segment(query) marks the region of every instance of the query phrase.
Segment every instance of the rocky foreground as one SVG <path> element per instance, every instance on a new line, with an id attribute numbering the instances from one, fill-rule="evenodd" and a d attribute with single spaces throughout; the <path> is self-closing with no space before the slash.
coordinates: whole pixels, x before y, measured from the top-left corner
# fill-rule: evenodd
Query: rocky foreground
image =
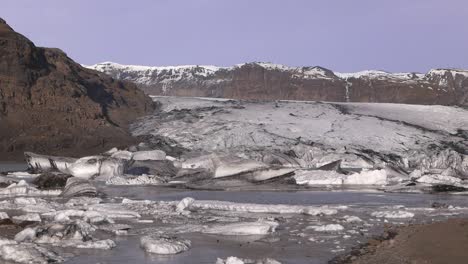
<path id="1" fill-rule="evenodd" d="M 124 146 L 135 142 L 128 132 L 128 124 L 138 117 L 152 112 L 154 108 L 152 101 L 133 84 L 115 80 L 104 74 L 81 67 L 59 49 L 36 47 L 30 40 L 13 30 L 4 20 L 0 19 L 0 160 L 20 159 L 24 150 L 79 156 L 99 152 L 114 146 Z"/>

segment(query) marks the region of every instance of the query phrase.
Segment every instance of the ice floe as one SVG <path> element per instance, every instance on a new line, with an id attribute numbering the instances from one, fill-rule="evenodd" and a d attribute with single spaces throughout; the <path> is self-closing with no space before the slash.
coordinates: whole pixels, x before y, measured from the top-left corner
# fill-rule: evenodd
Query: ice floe
<path id="1" fill-rule="evenodd" d="M 382 211 L 372 212 L 371 215 L 375 217 L 383 218 L 396 219 L 400 219 L 410 218 L 414 217 L 414 213 L 406 211 L 396 210 L 398 211 Z"/>
<path id="2" fill-rule="evenodd" d="M 326 224 L 328 225 L 323 225 L 309 226 L 305 229 L 311 229 L 318 232 L 331 232 L 340 231 L 344 230 L 344 227 L 342 225 L 338 224 Z"/>
<path id="3" fill-rule="evenodd" d="M 274 221 L 265 221 L 261 220 L 256 222 L 241 222 L 237 223 L 225 224 L 214 225 L 203 229 L 203 233 L 211 234 L 230 235 L 266 235 L 274 232 L 276 228 L 279 224 Z"/>
<path id="4" fill-rule="evenodd" d="M 293 205 L 271 204 L 238 203 L 221 201 L 196 200 L 191 203 L 188 207 L 190 209 L 201 210 L 216 210 L 238 212 L 263 213 L 284 214 L 295 214 L 318 215 L 332 215 L 337 213 L 340 207 L 324 206 L 311 206 Z"/>

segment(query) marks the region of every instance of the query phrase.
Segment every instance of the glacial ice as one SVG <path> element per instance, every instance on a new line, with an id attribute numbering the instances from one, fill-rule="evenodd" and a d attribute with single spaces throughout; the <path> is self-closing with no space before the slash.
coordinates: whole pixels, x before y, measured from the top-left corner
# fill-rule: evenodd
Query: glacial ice
<path id="1" fill-rule="evenodd" d="M 189 250 L 191 246 L 191 241 L 177 238 L 173 237 L 162 236 L 158 237 L 144 236 L 140 238 L 140 245 L 146 252 L 164 255 L 177 254 Z"/>

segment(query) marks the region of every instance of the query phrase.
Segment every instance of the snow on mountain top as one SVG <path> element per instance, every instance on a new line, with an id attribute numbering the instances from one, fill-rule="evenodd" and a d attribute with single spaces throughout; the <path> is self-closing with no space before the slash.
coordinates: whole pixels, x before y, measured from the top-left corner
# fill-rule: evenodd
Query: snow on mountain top
<path id="1" fill-rule="evenodd" d="M 168 66 L 152 66 L 130 65 L 124 65 L 112 62 L 104 62 L 88 66 L 85 65 L 85 67 L 94 69 L 98 70 L 99 69 L 104 69 L 109 68 L 126 70 L 137 71 L 168 71 L 173 70 L 177 71 L 182 70 L 189 70 L 197 68 L 202 68 L 214 72 L 224 68 L 211 65 L 190 65 Z"/>
<path id="2" fill-rule="evenodd" d="M 174 79 L 197 77 L 205 77 L 214 74 L 220 70 L 225 70 L 229 71 L 251 65 L 259 66 L 265 69 L 270 70 L 287 71 L 293 73 L 296 77 L 307 78 L 330 78 L 337 77 L 342 79 L 355 78 L 388 79 L 400 80 L 404 81 L 421 79 L 436 75 L 437 76 L 445 76 L 446 73 L 450 73 L 455 78 L 458 74 L 468 78 L 468 70 L 454 69 L 436 69 L 430 70 L 427 74 L 415 73 L 394 73 L 378 70 L 368 70 L 351 73 L 347 73 L 333 72 L 321 67 L 291 67 L 280 64 L 265 62 L 257 62 L 238 64 L 231 67 L 222 67 L 210 65 L 191 65 L 169 66 L 151 66 L 129 65 L 124 65 L 112 62 L 104 62 L 88 66 L 82 65 L 85 67 L 103 72 L 111 72 L 117 70 L 121 72 L 143 74 L 149 77 L 149 75 L 170 74 L 174 75 L 178 78 L 171 78 L 174 82 Z"/>
<path id="3" fill-rule="evenodd" d="M 463 75 L 464 77 L 468 77 L 468 70 L 458 69 L 433 69 L 429 71 L 427 75 L 431 75 L 429 76 L 435 75 L 444 76 L 448 73 L 450 73 L 455 79 L 456 75 Z"/>
<path id="4" fill-rule="evenodd" d="M 336 75 L 341 78 L 345 79 L 350 78 L 360 78 L 364 77 L 373 78 L 389 78 L 406 79 L 423 78 L 425 74 L 409 73 L 391 73 L 383 71 L 375 70 L 364 70 L 366 71 L 362 71 L 353 73 L 343 73 L 335 72 L 335 76 Z"/>

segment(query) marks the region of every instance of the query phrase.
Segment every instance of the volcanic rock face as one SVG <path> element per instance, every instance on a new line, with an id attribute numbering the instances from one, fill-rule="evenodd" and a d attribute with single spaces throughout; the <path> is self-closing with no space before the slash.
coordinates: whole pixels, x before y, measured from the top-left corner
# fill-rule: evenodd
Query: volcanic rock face
<path id="1" fill-rule="evenodd" d="M 216 97 L 239 99 L 300 100 L 335 101 L 342 102 L 377 102 L 423 104 L 468 105 L 468 71 L 462 70 L 431 70 L 427 74 L 405 73 L 390 73 L 379 71 L 367 71 L 355 73 L 337 73 L 321 67 L 306 67 L 294 68 L 281 65 L 262 63 L 250 63 L 223 68 L 211 66 L 148 67 L 142 66 L 120 65 L 115 63 L 107 62 L 87 67 L 109 74 L 117 79 L 133 81 L 149 95 L 185 96 Z"/>
<path id="2" fill-rule="evenodd" d="M 17 33 L 0 18 L 0 154 L 5 158 L 12 158 L 26 150 L 59 154 L 79 155 L 85 152 L 98 152 L 115 145 L 124 145 L 133 141 L 126 130 L 128 122 L 155 109 L 152 101 L 133 84 L 117 81 L 106 75 L 80 66 L 59 49 L 43 48 L 37 47 L 25 37 Z"/>

